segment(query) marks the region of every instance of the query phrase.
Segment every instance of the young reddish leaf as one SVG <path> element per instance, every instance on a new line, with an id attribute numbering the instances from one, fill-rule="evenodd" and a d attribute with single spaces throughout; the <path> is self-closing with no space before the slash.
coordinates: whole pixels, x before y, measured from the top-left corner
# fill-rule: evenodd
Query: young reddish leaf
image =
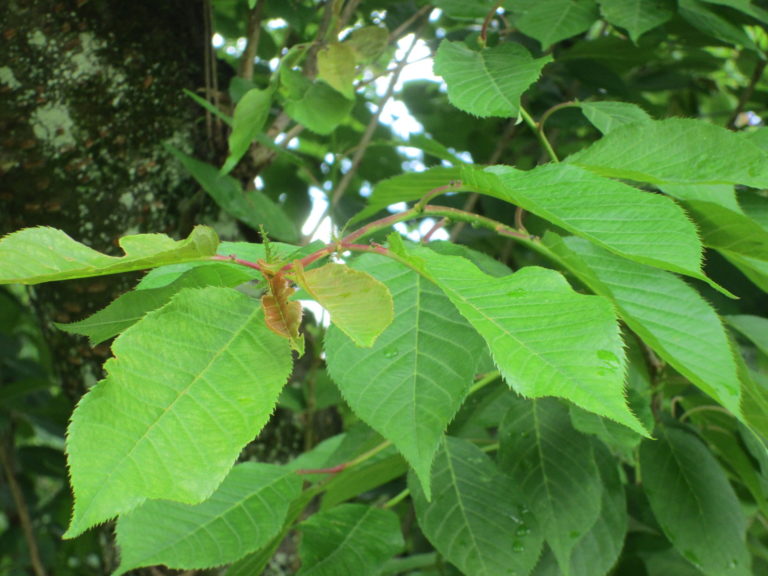
<path id="1" fill-rule="evenodd" d="M 305 272 L 298 262 L 293 266 L 297 282 L 305 290 L 320 304 L 330 312 L 332 322 L 359 346 L 372 347 L 379 335 L 392 323 L 394 315 L 393 299 L 386 285 L 364 272 L 351 269 L 344 265 L 332 263 Z"/>
<path id="2" fill-rule="evenodd" d="M 302 356 L 304 352 L 304 338 L 299 333 L 302 311 L 300 303 L 288 301 L 293 291 L 288 281 L 282 274 L 278 274 L 266 276 L 270 291 L 262 297 L 261 301 L 265 316 L 266 325 L 275 333 L 289 340 L 292 348 Z"/>

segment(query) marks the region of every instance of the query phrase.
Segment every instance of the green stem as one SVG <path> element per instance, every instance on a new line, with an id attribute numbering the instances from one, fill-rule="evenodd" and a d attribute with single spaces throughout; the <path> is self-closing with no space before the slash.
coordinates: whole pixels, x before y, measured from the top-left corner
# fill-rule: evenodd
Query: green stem
<path id="1" fill-rule="evenodd" d="M 521 106 L 520 111 L 522 118 L 535 134 L 537 138 L 546 151 L 552 161 L 556 163 L 560 161 L 546 136 L 541 125 L 537 124 L 536 122 L 525 109 Z"/>
<path id="2" fill-rule="evenodd" d="M 566 102 L 554 105 L 542 114 L 541 118 L 538 124 L 542 133 L 547 120 L 551 115 L 560 110 L 568 108 L 577 108 L 581 106 L 576 102 L 568 101 L 570 102 Z"/>
<path id="3" fill-rule="evenodd" d="M 389 500 L 383 505 L 383 508 L 387 509 L 391 508 L 395 506 L 399 503 L 404 500 L 410 495 L 410 491 L 406 488 Z"/>
<path id="4" fill-rule="evenodd" d="M 469 390 L 468 395 L 471 395 L 478 391 L 489 384 L 490 384 L 497 380 L 500 376 L 500 371 L 492 371 L 476 382 Z"/>

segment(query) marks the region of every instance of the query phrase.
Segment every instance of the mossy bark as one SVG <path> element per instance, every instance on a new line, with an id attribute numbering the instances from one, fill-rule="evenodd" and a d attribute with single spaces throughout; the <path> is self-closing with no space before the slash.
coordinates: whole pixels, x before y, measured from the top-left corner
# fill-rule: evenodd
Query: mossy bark
<path id="1" fill-rule="evenodd" d="M 44 225 L 58 228 L 96 249 L 117 254 L 116 238 L 129 233 L 162 232 L 178 237 L 187 233 L 193 218 L 188 207 L 196 186 L 162 147 L 165 141 L 199 155 L 206 140 L 200 110 L 181 91 L 202 87 L 206 41 L 203 0 L 61 0 L 1 0 L 0 49 L 0 232 L 5 233 L 24 227 Z M 89 349 L 88 344 L 49 327 L 52 321 L 65 322 L 77 320 L 100 308 L 129 286 L 134 278 L 109 278 L 45 285 L 34 288 L 34 301 L 47 332 L 59 373 L 74 396 L 97 377 L 108 348 Z"/>

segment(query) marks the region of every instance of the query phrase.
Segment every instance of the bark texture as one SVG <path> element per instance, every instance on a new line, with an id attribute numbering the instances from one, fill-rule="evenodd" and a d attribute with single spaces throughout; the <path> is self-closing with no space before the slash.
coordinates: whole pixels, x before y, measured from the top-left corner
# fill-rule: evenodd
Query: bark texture
<path id="1" fill-rule="evenodd" d="M 197 188 L 162 146 L 167 142 L 198 155 L 205 136 L 200 124 L 201 111 L 181 91 L 203 86 L 206 38 L 203 0 L 89 0 L 0 0 L 0 233 L 31 226 L 54 226 L 96 249 L 117 254 L 116 238 L 129 233 L 162 232 L 175 236 L 187 234 L 194 216 L 190 198 Z M 75 395 L 98 377 L 107 347 L 91 350 L 86 342 L 49 327 L 51 322 L 73 322 L 104 306 L 132 282 L 132 278 L 108 278 L 44 285 L 34 288 L 33 297 L 66 388 Z"/>

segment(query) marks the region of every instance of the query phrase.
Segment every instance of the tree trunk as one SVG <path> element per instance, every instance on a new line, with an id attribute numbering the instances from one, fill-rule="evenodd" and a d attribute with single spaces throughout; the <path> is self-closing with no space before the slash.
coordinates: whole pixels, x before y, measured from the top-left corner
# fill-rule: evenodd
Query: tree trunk
<path id="1" fill-rule="evenodd" d="M 177 236 L 187 234 L 193 218 L 190 197 L 197 187 L 162 147 L 167 142 L 201 156 L 205 140 L 200 110 L 181 90 L 203 87 L 207 40 L 204 0 L 104 0 L 1 0 L 0 49 L 0 231 L 6 233 L 27 226 L 54 226 L 97 250 L 119 254 L 115 239 L 129 233 L 162 232 Z M 50 328 L 51 322 L 72 322 L 100 309 L 131 284 L 132 278 L 110 277 L 34 287 L 33 299 L 48 337 L 57 369 L 73 397 L 98 378 L 107 347 L 91 350 L 83 340 Z"/>

